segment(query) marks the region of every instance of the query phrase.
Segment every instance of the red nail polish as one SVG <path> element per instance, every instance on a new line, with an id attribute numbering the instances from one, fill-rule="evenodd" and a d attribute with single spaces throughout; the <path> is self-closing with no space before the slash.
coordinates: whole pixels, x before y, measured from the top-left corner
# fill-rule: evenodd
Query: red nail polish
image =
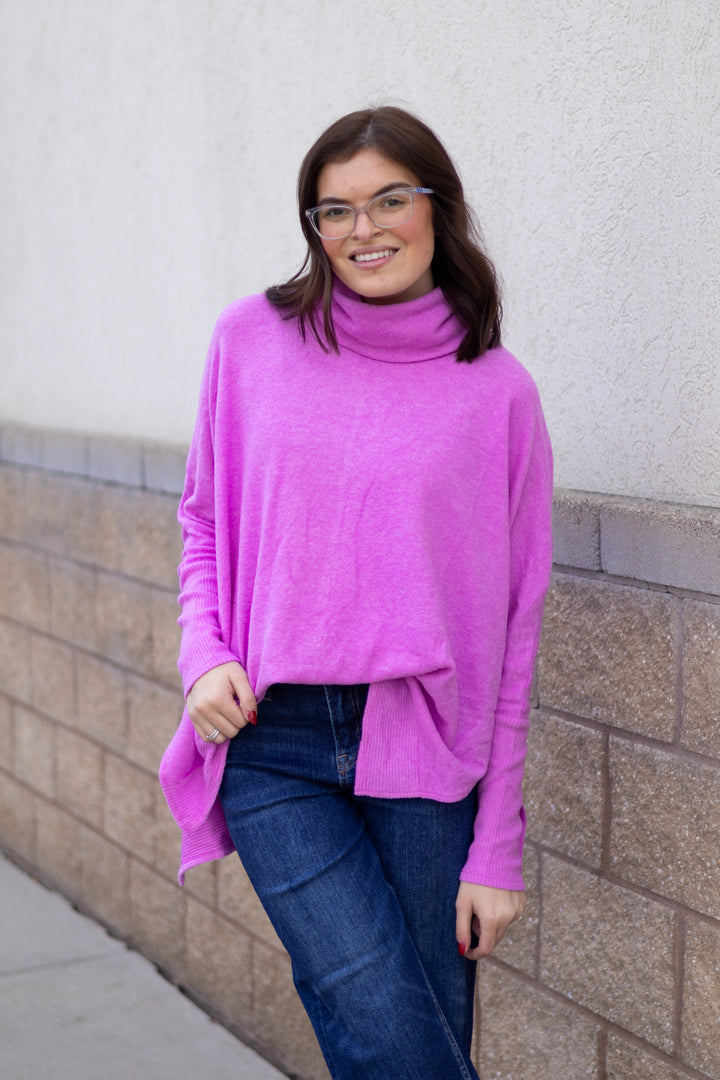
<path id="1" fill-rule="evenodd" d="M 460 956 L 464 956 L 466 952 L 467 947 L 464 943 L 460 942 L 459 944 L 458 942 L 458 952 Z"/>
<path id="2" fill-rule="evenodd" d="M 257 725 L 257 713 L 254 711 L 252 711 L 247 714 L 247 718 L 248 722 L 254 725 Z"/>

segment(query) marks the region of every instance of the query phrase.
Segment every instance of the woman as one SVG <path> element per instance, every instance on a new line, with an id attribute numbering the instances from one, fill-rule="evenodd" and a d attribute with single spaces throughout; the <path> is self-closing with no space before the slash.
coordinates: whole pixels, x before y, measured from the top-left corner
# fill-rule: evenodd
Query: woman
<path id="1" fill-rule="evenodd" d="M 521 794 L 531 679 L 550 567 L 551 458 L 537 391 L 527 372 L 500 345 L 500 304 L 493 267 L 479 245 L 456 171 L 438 139 L 421 121 L 401 109 L 386 107 L 352 113 L 333 124 L 308 151 L 299 175 L 300 220 L 309 248 L 303 268 L 289 282 L 233 304 L 220 317 L 211 342 L 180 512 L 185 544 L 180 570 L 183 637 L 180 660 L 188 707 L 160 770 L 166 796 L 183 832 L 182 869 L 236 850 L 291 957 L 296 984 L 334 1078 L 387 1080 L 477 1077 L 470 1058 L 475 960 L 490 953 L 525 906 L 521 868 L 524 821 Z"/>

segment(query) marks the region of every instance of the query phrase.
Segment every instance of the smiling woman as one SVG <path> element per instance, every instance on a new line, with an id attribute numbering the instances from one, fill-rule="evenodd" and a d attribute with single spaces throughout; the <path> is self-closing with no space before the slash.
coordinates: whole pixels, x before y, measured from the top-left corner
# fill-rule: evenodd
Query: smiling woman
<path id="1" fill-rule="evenodd" d="M 493 268 L 477 239 L 456 171 L 437 137 L 420 120 L 397 108 L 352 113 L 333 124 L 311 148 L 299 172 L 299 210 L 309 254 L 291 281 L 234 303 L 220 316 L 211 342 L 180 511 L 185 544 L 180 571 L 183 634 L 180 661 L 188 706 L 160 770 L 166 797 L 183 833 L 181 869 L 236 850 L 293 963 L 295 981 L 335 1080 L 478 1080 L 470 1057 L 475 960 L 490 953 L 525 907 L 521 862 L 524 827 L 522 784 L 531 679 L 550 567 L 551 454 L 537 391 L 525 369 L 500 346 L 500 305 Z"/>
<path id="2" fill-rule="evenodd" d="M 310 212 L 333 272 L 350 288 L 369 302 L 381 303 L 400 302 L 415 299 L 431 291 L 435 285 L 431 267 L 434 251 L 434 233 L 431 203 L 417 177 L 406 168 L 390 160 L 372 147 L 359 151 L 346 162 L 327 163 L 319 173 L 317 191 L 320 208 Z M 337 225 L 337 208 L 335 204 L 348 204 L 339 208 L 342 225 Z M 342 228 L 340 235 L 331 236 L 334 227 Z M 352 229 L 343 235 L 344 230 L 349 224 Z M 414 192 L 423 192 L 415 200 Z M 396 225 L 394 217 L 401 217 Z"/>
<path id="3" fill-rule="evenodd" d="M 411 221 L 419 212 L 426 228 L 429 214 L 433 235 L 429 269 L 433 286 L 439 286 L 466 331 L 457 350 L 457 360 L 472 362 L 490 348 L 500 345 L 502 309 L 495 268 L 487 256 L 455 166 L 435 133 L 416 117 L 401 109 L 390 106 L 351 113 L 332 124 L 308 151 L 298 176 L 298 200 L 308 252 L 300 271 L 286 283 L 266 289 L 266 297 L 282 312 L 297 319 L 302 333 L 308 324 L 314 335 L 332 350 L 337 346 L 333 323 L 332 300 L 334 275 L 345 281 L 339 268 L 344 266 L 337 241 L 318 225 L 317 212 L 322 201 L 346 204 L 345 209 L 355 211 L 387 189 L 382 181 L 373 189 L 372 172 L 384 174 L 388 184 L 404 189 L 421 187 L 423 194 L 411 198 Z M 360 254 L 368 233 L 371 257 L 386 249 L 376 247 L 395 227 L 387 221 L 356 213 L 354 227 L 363 230 L 355 242 Z M 346 283 L 367 300 L 386 301 L 393 295 L 379 290 L 370 296 L 357 287 L 362 279 L 356 276 Z M 317 302 L 322 299 L 322 336 L 319 332 Z M 360 199 L 359 189 L 363 181 L 371 186 Z M 413 239 L 414 254 L 420 255 Z M 352 199 L 347 192 L 358 191 Z M 356 267 L 362 260 L 355 256 Z M 329 183 L 328 178 L 344 190 Z"/>

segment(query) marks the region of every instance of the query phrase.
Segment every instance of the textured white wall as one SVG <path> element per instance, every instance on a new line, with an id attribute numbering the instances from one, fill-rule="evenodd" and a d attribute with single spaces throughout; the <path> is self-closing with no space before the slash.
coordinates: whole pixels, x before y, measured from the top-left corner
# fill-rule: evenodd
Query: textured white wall
<path id="1" fill-rule="evenodd" d="M 540 383 L 556 450 L 558 483 L 583 489 L 720 505 L 720 380 L 718 373 L 720 34 L 715 0 L 560 0 L 556 2 L 457 0 L 446 9 L 434 2 L 290 0 L 24 0 L 0 9 L 1 284 L 0 417 L 60 427 L 185 441 L 191 429 L 198 381 L 213 320 L 227 301 L 292 273 L 303 256 L 294 207 L 294 178 L 304 150 L 329 121 L 352 108 L 389 101 L 410 106 L 434 125 L 457 161 L 507 287 L 507 341 Z M 268 222 L 261 207 L 277 208 L 278 218 Z"/>

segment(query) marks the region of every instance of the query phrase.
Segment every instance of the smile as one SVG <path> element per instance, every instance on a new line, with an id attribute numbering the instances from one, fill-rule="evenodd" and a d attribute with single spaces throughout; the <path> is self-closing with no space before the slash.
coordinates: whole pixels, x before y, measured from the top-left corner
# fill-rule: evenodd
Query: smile
<path id="1" fill-rule="evenodd" d="M 394 253 L 394 249 L 385 249 L 385 250 L 368 253 L 352 255 L 351 258 L 353 261 L 365 263 L 375 261 L 392 256 Z"/>

